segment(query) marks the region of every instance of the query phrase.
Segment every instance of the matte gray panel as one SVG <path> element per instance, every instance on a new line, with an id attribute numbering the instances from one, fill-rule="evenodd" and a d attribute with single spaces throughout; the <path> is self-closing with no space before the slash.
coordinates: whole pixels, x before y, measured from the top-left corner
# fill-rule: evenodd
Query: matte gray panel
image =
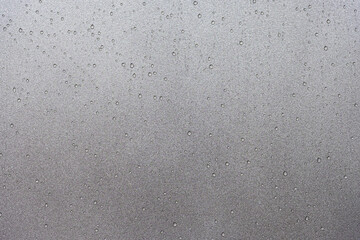
<path id="1" fill-rule="evenodd" d="M 293 239 L 360 240 L 360 66 L 360 1 L 246 0 L 154 0 L 108 1 L 0 0 L 0 240 L 50 240 L 99 239 L 103 240 L 214 239 Z"/>

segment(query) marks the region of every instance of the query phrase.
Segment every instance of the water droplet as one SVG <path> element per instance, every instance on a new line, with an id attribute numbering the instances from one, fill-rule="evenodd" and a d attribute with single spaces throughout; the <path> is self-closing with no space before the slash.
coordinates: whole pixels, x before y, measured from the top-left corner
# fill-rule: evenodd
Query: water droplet
<path id="1" fill-rule="evenodd" d="M 198 18 L 201 18 L 202 16 L 203 15 L 199 13 L 198 16 Z"/>
<path id="2" fill-rule="evenodd" d="M 223 231 L 221 234 L 222 237 L 225 237 L 225 233 Z"/>
<path id="3" fill-rule="evenodd" d="M 215 177 L 217 175 L 214 173 L 212 173 L 212 177 Z"/>
<path id="4" fill-rule="evenodd" d="M 331 20 L 330 22 L 330 19 L 328 19 L 326 20 L 327 24 L 330 24 Z"/>
<path id="5" fill-rule="evenodd" d="M 142 94 L 140 94 L 142 93 L 138 94 L 138 98 L 142 98 Z"/>
<path id="6" fill-rule="evenodd" d="M 134 64 L 132 63 L 130 63 L 130 68 L 134 68 Z"/>
<path id="7" fill-rule="evenodd" d="M 213 65 L 211 63 L 209 66 L 210 69 L 213 69 Z"/>
<path id="8" fill-rule="evenodd" d="M 316 161 L 319 163 L 321 162 L 321 158 L 319 156 Z"/>
<path id="9" fill-rule="evenodd" d="M 288 174 L 287 171 L 284 171 L 283 174 L 285 176 L 289 175 Z"/>
<path id="10" fill-rule="evenodd" d="M 225 162 L 225 165 L 228 166 L 229 166 L 229 162 Z"/>
<path id="11" fill-rule="evenodd" d="M 94 29 L 94 24 L 91 24 L 90 28 L 93 29 Z"/>
<path id="12" fill-rule="evenodd" d="M 190 131 L 188 131 L 187 134 L 189 136 L 193 133 Z"/>
<path id="13" fill-rule="evenodd" d="M 239 41 L 239 45 L 243 45 L 243 41 Z"/>
<path id="14" fill-rule="evenodd" d="M 213 19 L 211 22 L 211 25 L 214 25 L 215 23 L 215 21 Z"/>
<path id="15" fill-rule="evenodd" d="M 19 32 L 22 33 L 23 31 L 23 29 L 21 28 L 19 28 Z"/>
<path id="16" fill-rule="evenodd" d="M 198 2 L 197 1 L 193 1 L 193 5 L 198 5 Z"/>
<path id="17" fill-rule="evenodd" d="M 326 46 L 324 46 L 324 50 L 327 51 L 328 49 L 328 47 Z"/>
<path id="18" fill-rule="evenodd" d="M 176 227 L 177 225 L 177 223 L 175 222 L 173 222 L 173 227 Z"/>
<path id="19" fill-rule="evenodd" d="M 305 221 L 307 221 L 309 220 L 309 216 L 305 216 L 304 220 L 305 218 Z"/>

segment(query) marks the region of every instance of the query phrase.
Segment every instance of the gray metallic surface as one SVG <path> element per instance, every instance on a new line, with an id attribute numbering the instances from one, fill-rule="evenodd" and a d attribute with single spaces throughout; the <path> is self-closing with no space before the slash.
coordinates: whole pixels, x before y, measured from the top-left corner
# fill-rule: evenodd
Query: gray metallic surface
<path id="1" fill-rule="evenodd" d="M 0 0 L 0 240 L 45 239 L 118 239 L 131 240 L 154 239 L 360 239 L 360 87 L 359 76 L 360 52 L 359 1 L 248 0 L 148 1 L 38 1 Z"/>

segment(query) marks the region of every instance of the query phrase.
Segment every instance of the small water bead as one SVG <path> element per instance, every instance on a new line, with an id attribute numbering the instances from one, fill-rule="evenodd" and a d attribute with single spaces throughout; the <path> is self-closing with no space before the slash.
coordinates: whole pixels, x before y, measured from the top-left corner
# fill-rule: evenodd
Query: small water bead
<path id="1" fill-rule="evenodd" d="M 326 46 L 324 46 L 324 50 L 327 51 L 328 49 L 328 47 Z"/>
<path id="2" fill-rule="evenodd" d="M 17 102 L 21 102 L 21 98 L 19 98 L 18 97 Z"/>
<path id="3" fill-rule="evenodd" d="M 239 45 L 243 46 L 242 45 L 244 44 L 243 41 L 239 41 Z"/>
<path id="4" fill-rule="evenodd" d="M 134 64 L 132 63 L 130 63 L 130 68 L 134 68 Z"/>
<path id="5" fill-rule="evenodd" d="M 331 20 L 330 22 L 330 19 L 328 19 L 326 20 L 327 24 L 330 24 Z"/>
<path id="6" fill-rule="evenodd" d="M 197 1 L 193 1 L 193 5 L 198 5 L 198 2 Z"/>
<path id="7" fill-rule="evenodd" d="M 176 56 L 176 53 L 174 52 L 171 53 L 173 54 L 171 55 Z"/>
<path id="8" fill-rule="evenodd" d="M 94 29 L 94 24 L 91 24 L 90 28 L 93 29 Z"/>
<path id="9" fill-rule="evenodd" d="M 223 108 L 225 107 L 225 104 L 222 104 L 220 105 L 222 109 Z"/>
<path id="10" fill-rule="evenodd" d="M 11 122 L 10 127 L 13 128 L 14 126 L 13 122 L 12 124 Z"/>
<path id="11" fill-rule="evenodd" d="M 95 201 L 94 199 L 93 204 L 96 205 L 97 203 L 96 199 Z"/>
<path id="12" fill-rule="evenodd" d="M 142 94 L 140 94 L 142 93 L 138 94 L 138 98 L 142 98 Z"/>
<path id="13" fill-rule="evenodd" d="M 197 18 L 201 18 L 202 16 L 203 15 L 199 13 L 197 16 L 199 17 Z"/>
<path id="14" fill-rule="evenodd" d="M 22 33 L 23 31 L 23 29 L 21 28 L 19 28 L 19 33 Z"/>
<path id="15" fill-rule="evenodd" d="M 213 69 L 213 65 L 211 63 L 209 66 L 209 69 Z"/>
<path id="16" fill-rule="evenodd" d="M 215 177 L 217 175 L 214 173 L 212 173 L 212 177 Z"/>
<path id="17" fill-rule="evenodd" d="M 305 218 L 305 221 L 307 221 L 309 220 L 309 216 L 305 216 L 304 220 Z"/>
<path id="18" fill-rule="evenodd" d="M 225 162 L 225 166 L 229 166 L 229 162 Z"/>
<path id="19" fill-rule="evenodd" d="M 327 156 L 327 160 L 330 160 L 330 156 Z"/>
<path id="20" fill-rule="evenodd" d="M 188 131 L 187 134 L 189 136 L 191 136 L 192 132 L 190 131 Z"/>
<path id="21" fill-rule="evenodd" d="M 225 237 L 225 233 L 223 231 L 221 234 L 222 237 Z"/>
<path id="22" fill-rule="evenodd" d="M 288 174 L 287 171 L 284 171 L 283 174 L 285 176 L 289 175 Z"/>
<path id="23" fill-rule="evenodd" d="M 150 73 L 149 71 L 148 76 L 151 77 L 152 75 L 151 71 Z"/>
<path id="24" fill-rule="evenodd" d="M 321 162 L 321 158 L 319 156 L 316 161 L 319 163 Z"/>
<path id="25" fill-rule="evenodd" d="M 211 25 L 214 25 L 215 23 L 215 21 L 213 19 L 211 22 Z"/>
<path id="26" fill-rule="evenodd" d="M 173 222 L 173 227 L 176 227 L 177 225 L 177 223 L 175 222 Z"/>

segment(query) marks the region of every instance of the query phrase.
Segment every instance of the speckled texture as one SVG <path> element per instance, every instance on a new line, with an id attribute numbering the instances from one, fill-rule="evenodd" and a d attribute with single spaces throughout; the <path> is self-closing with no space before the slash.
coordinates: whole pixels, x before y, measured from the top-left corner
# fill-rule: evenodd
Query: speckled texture
<path id="1" fill-rule="evenodd" d="M 246 0 L 202 0 L 106 1 L 0 0 L 0 240 L 87 240 L 230 239 L 293 239 L 360 240 L 360 82 L 359 78 L 360 52 L 360 1 Z"/>

